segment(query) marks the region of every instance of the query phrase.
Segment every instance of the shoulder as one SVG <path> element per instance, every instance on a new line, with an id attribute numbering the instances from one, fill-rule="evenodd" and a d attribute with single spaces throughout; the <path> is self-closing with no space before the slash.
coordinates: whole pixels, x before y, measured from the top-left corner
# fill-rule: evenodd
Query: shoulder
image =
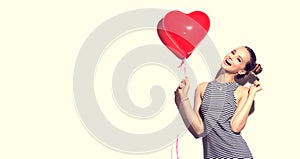
<path id="1" fill-rule="evenodd" d="M 240 93 L 245 94 L 243 93 L 248 93 L 249 88 L 244 86 L 238 86 L 236 90 L 239 94 Z"/>
<path id="2" fill-rule="evenodd" d="M 200 94 L 202 96 L 208 84 L 208 82 L 203 82 L 199 84 L 198 85 L 196 89 L 196 92 Z"/>
<path id="3" fill-rule="evenodd" d="M 205 89 L 208 84 L 208 82 L 203 82 L 199 84 L 198 83 L 197 89 L 200 90 L 205 90 Z"/>
<path id="4" fill-rule="evenodd" d="M 245 97 L 249 96 L 248 95 L 249 88 L 244 86 L 238 86 L 234 93 L 235 93 L 235 96 L 239 99 Z"/>

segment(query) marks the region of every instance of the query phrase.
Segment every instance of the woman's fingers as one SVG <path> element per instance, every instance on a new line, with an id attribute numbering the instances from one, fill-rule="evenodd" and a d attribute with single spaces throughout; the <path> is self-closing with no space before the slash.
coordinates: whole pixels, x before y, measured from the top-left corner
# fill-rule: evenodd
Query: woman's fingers
<path id="1" fill-rule="evenodd" d="M 256 80 L 257 81 L 254 81 L 251 87 L 252 90 L 256 92 L 260 91 L 261 89 L 262 91 L 262 86 L 260 82 Z"/>
<path id="2" fill-rule="evenodd" d="M 186 75 L 185 79 L 182 80 L 179 84 L 175 92 L 174 91 L 175 96 L 178 95 L 179 97 L 186 96 L 188 92 L 189 88 L 189 80 L 187 76 Z"/>
<path id="3" fill-rule="evenodd" d="M 184 79 L 182 82 L 181 80 L 181 82 L 178 86 L 179 89 L 181 89 L 185 87 L 186 85 L 186 83 Z"/>
<path id="4" fill-rule="evenodd" d="M 261 86 L 261 83 L 257 80 L 253 82 L 254 86 L 257 87 Z"/>

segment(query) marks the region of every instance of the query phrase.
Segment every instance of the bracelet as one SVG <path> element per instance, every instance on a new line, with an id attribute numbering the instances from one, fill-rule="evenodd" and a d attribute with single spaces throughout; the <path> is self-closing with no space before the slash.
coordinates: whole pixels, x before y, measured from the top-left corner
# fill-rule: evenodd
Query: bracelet
<path id="1" fill-rule="evenodd" d="M 178 105 L 177 106 L 178 110 L 181 105 L 182 107 L 183 102 L 189 100 L 189 99 L 190 98 L 186 97 L 182 99 L 181 98 L 181 103 Z"/>
<path id="2" fill-rule="evenodd" d="M 181 98 L 181 103 L 183 103 L 185 101 L 189 100 L 189 97 L 187 97 L 182 99 Z"/>

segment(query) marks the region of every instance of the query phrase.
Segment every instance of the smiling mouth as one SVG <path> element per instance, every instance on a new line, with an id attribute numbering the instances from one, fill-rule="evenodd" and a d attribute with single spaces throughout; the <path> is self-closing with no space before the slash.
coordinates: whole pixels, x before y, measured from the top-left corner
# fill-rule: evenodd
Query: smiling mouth
<path id="1" fill-rule="evenodd" d="M 229 59 L 226 59 L 225 62 L 227 65 L 231 66 L 231 62 L 230 64 Z"/>

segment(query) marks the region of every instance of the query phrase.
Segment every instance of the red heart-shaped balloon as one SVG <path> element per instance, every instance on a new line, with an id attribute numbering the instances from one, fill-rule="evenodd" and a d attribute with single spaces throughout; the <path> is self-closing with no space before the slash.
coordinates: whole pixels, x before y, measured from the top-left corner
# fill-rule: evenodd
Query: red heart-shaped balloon
<path id="1" fill-rule="evenodd" d="M 173 52 L 178 58 L 183 59 L 187 59 L 191 54 L 195 48 L 203 39 L 206 35 L 209 29 L 210 25 L 210 21 L 208 16 L 203 12 L 199 11 L 195 11 L 188 14 L 183 13 L 179 11 L 175 10 L 170 12 L 165 15 L 165 17 L 160 20 L 157 26 L 157 30 L 159 37 L 165 46 Z"/>

